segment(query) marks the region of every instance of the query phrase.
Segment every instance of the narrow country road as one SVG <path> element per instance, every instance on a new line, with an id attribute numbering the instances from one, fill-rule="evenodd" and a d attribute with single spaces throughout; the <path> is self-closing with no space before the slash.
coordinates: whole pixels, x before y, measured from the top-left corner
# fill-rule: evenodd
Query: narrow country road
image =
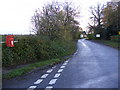
<path id="1" fill-rule="evenodd" d="M 27 89 L 32 88 L 71 88 L 118 88 L 118 50 L 102 44 L 92 42 L 88 40 L 82 39 L 80 41 L 79 39 L 77 44 L 78 48 L 76 52 L 73 56 L 73 57 L 63 63 L 57 65 L 48 69 L 41 71 L 34 72 L 21 77 L 3 81 L 3 88 L 23 88 Z"/>

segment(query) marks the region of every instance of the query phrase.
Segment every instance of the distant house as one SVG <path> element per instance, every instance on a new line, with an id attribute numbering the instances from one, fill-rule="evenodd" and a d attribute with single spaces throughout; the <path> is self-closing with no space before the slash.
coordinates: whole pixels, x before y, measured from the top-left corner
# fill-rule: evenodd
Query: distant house
<path id="1" fill-rule="evenodd" d="M 81 34 L 80 38 L 81 37 L 82 38 L 86 38 L 87 36 L 86 32 L 84 31 L 82 31 Z"/>

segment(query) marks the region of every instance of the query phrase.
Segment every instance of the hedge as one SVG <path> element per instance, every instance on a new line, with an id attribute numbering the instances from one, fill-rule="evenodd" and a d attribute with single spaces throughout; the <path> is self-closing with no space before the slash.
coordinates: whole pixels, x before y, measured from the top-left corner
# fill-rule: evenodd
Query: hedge
<path id="1" fill-rule="evenodd" d="M 16 37 L 15 35 L 15 40 L 19 41 L 15 43 L 14 42 L 15 46 L 13 47 L 8 47 L 4 44 L 3 43 L 2 52 L 2 57 L 3 63 L 2 63 L 4 67 L 13 66 L 21 64 L 31 63 L 32 62 L 41 61 L 54 58 L 60 58 L 66 55 L 68 55 L 72 53 L 70 52 L 74 52 L 75 48 L 75 42 L 62 40 L 50 40 L 49 37 L 37 36 L 32 36 L 28 35 L 24 36 L 18 35 Z"/>
<path id="2" fill-rule="evenodd" d="M 97 40 L 101 38 L 97 38 L 96 39 L 95 34 L 88 34 L 87 36 L 89 40 Z"/>

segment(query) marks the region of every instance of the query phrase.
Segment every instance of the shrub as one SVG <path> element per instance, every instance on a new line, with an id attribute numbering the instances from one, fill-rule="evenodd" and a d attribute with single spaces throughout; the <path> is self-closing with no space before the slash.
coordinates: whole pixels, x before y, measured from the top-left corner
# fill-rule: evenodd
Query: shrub
<path id="1" fill-rule="evenodd" d="M 87 35 L 88 39 L 92 40 L 95 39 L 95 38 L 94 34 L 89 34 Z"/>
<path id="2" fill-rule="evenodd" d="M 75 47 L 75 43 L 71 41 L 61 40 L 50 40 L 49 37 L 41 36 L 35 36 L 37 35 L 33 36 L 27 35 L 26 36 L 17 35 L 16 37 L 15 35 L 15 40 L 19 42 L 13 43 L 16 45 L 13 47 L 7 47 L 4 43 L 3 45 L 3 49 L 2 47 L 3 53 L 2 51 L 3 55 L 2 53 L 3 57 L 2 55 L 3 59 L 2 57 L 3 62 L 3 66 L 7 67 L 8 66 L 12 66 L 16 65 L 29 63 L 39 61 L 41 61 L 54 58 L 59 58 L 63 56 L 68 55 L 74 52 L 75 48 L 73 47 Z"/>

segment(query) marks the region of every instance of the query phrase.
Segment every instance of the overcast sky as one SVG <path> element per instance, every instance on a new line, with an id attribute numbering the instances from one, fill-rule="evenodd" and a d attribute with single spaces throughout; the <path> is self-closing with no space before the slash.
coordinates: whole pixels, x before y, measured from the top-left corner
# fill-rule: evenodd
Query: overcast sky
<path id="1" fill-rule="evenodd" d="M 45 4 L 52 1 L 52 0 L 0 0 L 0 34 L 29 34 L 30 32 L 29 33 L 30 27 L 30 23 L 31 23 L 30 21 L 32 16 L 33 16 L 35 9 L 40 8 L 42 8 L 44 4 Z M 85 28 L 88 24 L 89 17 L 89 13 L 88 11 L 90 6 L 96 5 L 98 2 L 102 3 L 106 3 L 107 1 L 111 1 L 109 0 L 53 0 L 55 1 L 61 2 L 68 1 L 66 2 L 72 1 L 74 6 L 80 6 L 81 13 L 81 17 L 77 19 L 79 20 L 77 21 L 80 21 L 80 26 L 85 30 L 87 29 Z"/>

